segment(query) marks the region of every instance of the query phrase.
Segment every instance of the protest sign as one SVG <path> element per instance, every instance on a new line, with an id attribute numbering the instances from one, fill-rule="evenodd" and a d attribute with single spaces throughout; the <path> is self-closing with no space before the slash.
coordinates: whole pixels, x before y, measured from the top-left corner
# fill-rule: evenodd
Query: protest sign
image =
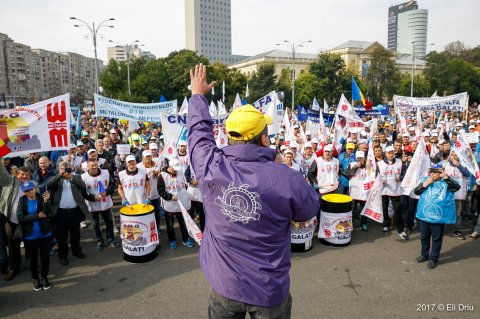
<path id="1" fill-rule="evenodd" d="M 24 107 L 16 107 L 15 109 L 5 110 L 0 112 L 0 157 L 13 157 L 25 155 L 35 152 L 43 152 L 68 149 L 70 141 L 70 98 L 69 93 Z"/>
<path id="2" fill-rule="evenodd" d="M 128 144 L 117 144 L 116 146 L 117 154 L 122 155 L 129 155 L 130 153 L 130 145 Z"/>
<path id="3" fill-rule="evenodd" d="M 155 103 L 142 104 L 126 102 L 108 98 L 94 93 L 95 100 L 96 112 L 97 117 L 106 117 L 120 119 L 126 119 L 131 121 L 148 122 L 161 122 L 161 114 L 176 114 L 177 110 L 177 100 Z"/>
<path id="4" fill-rule="evenodd" d="M 393 101 L 394 103 L 394 107 L 400 111 L 398 112 L 410 112 L 415 111 L 418 106 L 421 111 L 458 111 L 463 112 L 467 104 L 467 92 L 457 94 L 443 97 L 436 96 L 428 97 L 414 97 L 400 96 L 394 95 Z"/>

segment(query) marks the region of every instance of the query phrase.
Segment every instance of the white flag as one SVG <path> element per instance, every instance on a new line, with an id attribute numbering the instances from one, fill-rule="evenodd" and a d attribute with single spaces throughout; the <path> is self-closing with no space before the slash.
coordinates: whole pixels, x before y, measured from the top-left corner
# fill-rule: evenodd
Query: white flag
<path id="1" fill-rule="evenodd" d="M 395 108 L 396 115 L 398 116 L 400 124 L 400 132 L 399 136 L 405 132 L 407 132 L 407 125 L 406 120 L 402 115 L 399 108 Z"/>
<path id="2" fill-rule="evenodd" d="M 319 114 L 319 122 L 318 137 L 320 141 L 325 141 L 328 139 L 328 135 L 324 120 L 322 111 L 320 111 Z"/>
<path id="3" fill-rule="evenodd" d="M 217 103 L 218 105 L 218 115 L 226 114 L 227 113 L 225 107 L 226 106 L 222 103 L 223 102 L 219 100 Z"/>
<path id="4" fill-rule="evenodd" d="M 420 108 L 417 108 L 416 117 L 416 122 L 417 122 L 415 130 L 416 134 L 416 137 L 417 143 L 419 139 L 423 139 L 422 136 L 422 129 L 423 127 L 422 122 L 423 124 L 420 109 Z"/>
<path id="5" fill-rule="evenodd" d="M 418 185 L 423 177 L 427 176 L 431 163 L 426 146 L 424 139 L 422 137 L 418 144 L 411 162 L 406 172 L 403 181 L 402 179 L 401 187 L 405 190 L 404 195 L 409 196 L 414 188 Z"/>
<path id="6" fill-rule="evenodd" d="M 285 146 L 288 147 L 289 147 L 291 142 L 294 141 L 293 130 L 291 125 L 290 122 L 288 114 L 288 108 L 287 108 L 284 113 L 283 122 L 282 120 L 282 125 L 285 129 Z"/>
<path id="7" fill-rule="evenodd" d="M 183 101 L 182 105 L 179 112 L 180 115 L 184 115 L 188 113 L 188 101 L 186 96 Z"/>
<path id="8" fill-rule="evenodd" d="M 452 151 L 456 153 L 458 157 L 459 163 L 467 169 L 475 178 L 478 183 L 480 180 L 480 170 L 477 161 L 476 161 L 469 144 L 465 141 L 465 137 L 463 132 L 457 135 L 457 140 L 452 147 Z"/>
<path id="9" fill-rule="evenodd" d="M 379 173 L 371 189 L 365 205 L 361 213 L 362 216 L 366 216 L 372 219 L 377 222 L 382 223 L 384 219 L 383 217 L 382 194 L 383 188 L 382 177 Z"/>
<path id="10" fill-rule="evenodd" d="M 185 223 L 188 233 L 192 239 L 193 238 L 200 246 L 203 238 L 203 234 L 200 230 L 187 211 L 181 201 L 178 201 L 179 205 L 181 209 L 182 215 L 185 221 Z"/>
<path id="11" fill-rule="evenodd" d="M 314 98 L 312 104 L 312 110 L 316 111 L 320 111 L 320 107 L 318 101 L 317 102 L 316 98 Z"/>
<path id="12" fill-rule="evenodd" d="M 328 113 L 329 111 L 329 107 L 325 99 L 324 100 L 324 104 L 323 111 L 324 113 Z"/>
<path id="13" fill-rule="evenodd" d="M 177 155 L 177 151 L 175 141 L 173 138 L 165 145 L 169 145 L 165 147 L 164 148 L 162 154 L 163 157 L 168 159 L 170 160 L 176 156 Z"/>
<path id="14" fill-rule="evenodd" d="M 212 89 L 211 94 L 214 95 L 215 95 L 214 88 L 212 85 Z"/>
<path id="15" fill-rule="evenodd" d="M 225 99 L 225 81 L 223 81 L 222 86 L 222 100 L 224 103 Z"/>
<path id="16" fill-rule="evenodd" d="M 268 125 L 268 133 L 269 137 L 275 137 L 277 133 L 279 130 L 279 124 L 277 120 L 276 121 L 277 113 L 277 95 L 273 93 L 273 98 L 271 102 L 268 105 L 266 114 L 272 117 L 273 121 L 272 125 Z"/>
<path id="17" fill-rule="evenodd" d="M 221 149 L 222 148 L 228 146 L 228 137 L 226 133 L 224 128 L 220 128 L 218 131 L 218 133 L 216 139 L 216 143 L 217 147 Z"/>
<path id="18" fill-rule="evenodd" d="M 245 97 L 249 97 L 249 89 L 248 84 L 247 82 L 246 89 Z"/>
<path id="19" fill-rule="evenodd" d="M 233 104 L 232 109 L 235 109 L 242 106 L 242 102 L 238 93 L 237 93 Z"/>
<path id="20" fill-rule="evenodd" d="M 217 108 L 214 102 L 212 100 L 209 107 L 209 112 L 211 116 L 216 116 L 218 112 L 217 109 Z"/>

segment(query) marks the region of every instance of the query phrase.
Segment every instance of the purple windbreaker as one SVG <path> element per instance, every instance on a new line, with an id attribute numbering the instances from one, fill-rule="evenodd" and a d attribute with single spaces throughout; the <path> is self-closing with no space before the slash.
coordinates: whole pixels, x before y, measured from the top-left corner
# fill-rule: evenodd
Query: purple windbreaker
<path id="1" fill-rule="evenodd" d="M 249 304 L 260 306 L 272 306 L 280 304 L 288 296 L 290 284 L 289 272 L 290 268 L 291 246 L 290 220 L 305 221 L 315 217 L 319 207 L 318 194 L 306 182 L 301 173 L 281 164 L 274 163 L 275 150 L 254 145 L 236 145 L 218 149 L 214 139 L 212 121 L 208 108 L 208 103 L 203 95 L 193 95 L 189 101 L 188 116 L 188 143 L 191 165 L 199 182 L 199 186 L 204 200 L 206 224 L 199 256 L 199 261 L 205 275 L 213 290 L 227 298 Z"/>

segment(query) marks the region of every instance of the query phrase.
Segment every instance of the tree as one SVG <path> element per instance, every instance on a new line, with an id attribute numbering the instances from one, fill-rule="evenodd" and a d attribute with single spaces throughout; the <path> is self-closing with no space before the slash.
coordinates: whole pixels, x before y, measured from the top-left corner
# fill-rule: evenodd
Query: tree
<path id="1" fill-rule="evenodd" d="M 275 74 L 275 68 L 274 64 L 261 64 L 253 75 L 249 81 L 249 90 L 250 100 L 254 101 L 275 89 L 277 77 Z"/>
<path id="2" fill-rule="evenodd" d="M 418 97 L 424 97 L 431 96 L 433 93 L 430 88 L 430 84 L 424 75 L 416 74 L 418 75 L 414 75 L 414 85 L 413 96 Z M 405 96 L 410 96 L 411 90 L 411 74 L 404 74 L 401 79 L 399 90 L 397 94 Z"/>
<path id="3" fill-rule="evenodd" d="M 455 41 L 450 43 L 445 46 L 444 51 L 445 54 L 450 57 L 461 57 L 465 55 L 468 50 L 468 49 L 463 42 L 459 41 Z"/>
<path id="4" fill-rule="evenodd" d="M 302 72 L 295 81 L 295 101 L 297 105 L 300 104 L 305 106 L 310 105 L 314 97 L 319 97 L 321 89 L 320 82 L 316 75 L 306 72 Z"/>
<path id="5" fill-rule="evenodd" d="M 277 81 L 276 91 L 279 92 L 284 92 L 284 105 L 285 105 L 291 101 L 291 95 L 292 83 L 291 78 L 292 80 L 291 69 L 289 68 L 285 68 L 281 70 L 281 71 Z"/>
<path id="6" fill-rule="evenodd" d="M 208 71 L 212 80 L 216 80 L 217 84 L 215 88 L 215 97 L 212 97 L 216 100 L 222 100 L 222 85 L 225 80 L 225 99 L 224 104 L 228 107 L 232 106 L 236 95 L 238 93 L 242 94 L 245 90 L 247 82 L 247 77 L 242 73 L 236 69 L 229 69 L 226 65 L 219 63 L 215 63 L 210 66 Z"/>
<path id="7" fill-rule="evenodd" d="M 367 87 L 368 87 L 367 94 L 371 99 L 374 104 L 381 103 L 391 99 L 398 91 L 401 75 L 399 70 L 396 65 L 394 53 L 382 47 L 378 47 L 373 51 L 371 64 L 368 70 L 366 81 Z"/>

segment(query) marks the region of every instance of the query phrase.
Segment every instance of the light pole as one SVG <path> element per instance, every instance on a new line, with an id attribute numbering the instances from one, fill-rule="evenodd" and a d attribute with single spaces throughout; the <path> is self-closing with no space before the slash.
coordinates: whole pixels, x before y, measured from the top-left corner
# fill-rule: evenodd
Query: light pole
<path id="1" fill-rule="evenodd" d="M 98 24 L 98 26 L 95 26 L 95 22 L 92 22 L 92 23 L 91 27 L 88 23 L 81 19 L 79 19 L 75 17 L 70 17 L 71 20 L 74 20 L 79 21 L 83 23 L 83 25 L 75 24 L 74 27 L 79 27 L 84 26 L 88 28 L 91 33 L 91 36 L 93 40 L 94 49 L 95 61 L 95 91 L 98 95 L 99 92 L 98 73 L 97 47 L 97 40 L 98 32 L 101 28 L 106 27 L 112 28 L 115 26 L 111 25 L 104 25 L 104 23 L 109 21 L 113 21 L 116 19 L 112 18 L 103 21 Z"/>
<path id="2" fill-rule="evenodd" d="M 125 51 L 127 60 L 127 78 L 128 90 L 128 94 L 131 95 L 130 76 L 130 51 L 132 48 L 134 44 L 139 42 L 139 40 L 136 40 L 129 44 L 123 45 L 116 41 L 110 40 L 109 41 L 109 42 L 117 44 L 119 46 Z"/>
<path id="3" fill-rule="evenodd" d="M 310 40 L 296 44 L 287 40 L 284 40 L 283 43 L 279 43 L 275 45 L 279 46 L 284 45 L 288 47 L 291 50 L 292 54 L 292 110 L 294 107 L 295 85 L 294 83 L 295 79 L 295 56 L 296 52 L 299 47 L 303 47 L 303 44 L 313 42 Z"/>

